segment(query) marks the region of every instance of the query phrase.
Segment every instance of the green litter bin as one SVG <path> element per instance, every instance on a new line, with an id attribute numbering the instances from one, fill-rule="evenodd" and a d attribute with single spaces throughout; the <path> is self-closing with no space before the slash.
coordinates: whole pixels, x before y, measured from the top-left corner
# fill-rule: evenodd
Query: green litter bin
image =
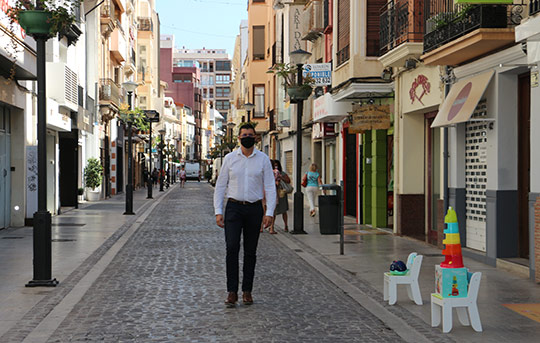
<path id="1" fill-rule="evenodd" d="M 319 220 L 320 232 L 322 235 L 339 234 L 339 201 L 337 195 L 319 195 L 318 199 L 319 203 Z"/>

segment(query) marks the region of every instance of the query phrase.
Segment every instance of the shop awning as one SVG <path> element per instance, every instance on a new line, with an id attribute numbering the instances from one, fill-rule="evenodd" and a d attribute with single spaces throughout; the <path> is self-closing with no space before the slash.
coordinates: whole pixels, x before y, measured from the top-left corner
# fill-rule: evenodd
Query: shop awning
<path id="1" fill-rule="evenodd" d="M 465 122 L 469 120 L 488 85 L 495 71 L 491 71 L 471 77 L 467 79 L 461 80 L 454 84 L 451 89 L 440 108 L 438 113 L 431 127 L 442 127 Z"/>

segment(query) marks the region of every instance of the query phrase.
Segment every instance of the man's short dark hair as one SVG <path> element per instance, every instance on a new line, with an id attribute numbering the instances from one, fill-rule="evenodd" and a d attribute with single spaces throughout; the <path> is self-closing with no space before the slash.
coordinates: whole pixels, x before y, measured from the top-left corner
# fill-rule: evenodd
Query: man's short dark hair
<path id="1" fill-rule="evenodd" d="M 242 124 L 239 128 L 238 133 L 239 135 L 242 129 L 248 130 L 251 129 L 255 132 L 255 127 L 250 123 L 246 123 Z"/>

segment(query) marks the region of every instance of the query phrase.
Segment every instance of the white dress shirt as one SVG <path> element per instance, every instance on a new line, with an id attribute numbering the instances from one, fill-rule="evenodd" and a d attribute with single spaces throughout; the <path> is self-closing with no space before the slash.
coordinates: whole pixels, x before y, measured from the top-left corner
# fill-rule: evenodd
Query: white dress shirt
<path id="1" fill-rule="evenodd" d="M 224 198 L 232 198 L 239 201 L 255 202 L 265 198 L 267 207 L 266 212 L 266 216 L 273 216 L 277 199 L 275 181 L 271 163 L 268 156 L 255 148 L 250 156 L 246 157 L 242 152 L 240 147 L 238 149 L 226 155 L 215 186 L 214 201 L 215 214 L 223 215 L 223 208 Z"/>

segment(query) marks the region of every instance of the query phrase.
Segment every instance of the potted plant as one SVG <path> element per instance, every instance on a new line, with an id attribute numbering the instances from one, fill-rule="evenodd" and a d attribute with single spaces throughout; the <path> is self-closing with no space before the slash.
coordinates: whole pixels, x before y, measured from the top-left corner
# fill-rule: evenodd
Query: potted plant
<path id="1" fill-rule="evenodd" d="M 302 83 L 298 85 L 298 74 L 297 66 L 289 63 L 278 63 L 268 70 L 267 73 L 272 73 L 279 76 L 283 79 L 283 84 L 287 93 L 292 101 L 304 100 L 308 98 L 312 92 L 315 81 L 311 76 L 307 75 L 302 78 Z"/>
<path id="2" fill-rule="evenodd" d="M 19 23 L 29 36 L 53 37 L 60 33 L 68 33 L 72 25 L 76 19 L 74 14 L 76 9 L 83 0 L 37 0 L 33 1 L 29 0 L 16 0 L 14 5 L 6 11 L 11 24 Z"/>
<path id="3" fill-rule="evenodd" d="M 103 172 L 103 167 L 100 162 L 97 158 L 89 158 L 87 161 L 87 165 L 84 172 L 85 182 L 85 187 L 89 188 L 91 191 L 88 192 L 88 201 L 94 201 L 99 200 L 99 196 L 100 192 L 94 189 L 98 188 L 101 184 Z"/>
<path id="4" fill-rule="evenodd" d="M 119 107 L 119 111 L 118 118 L 126 124 L 130 121 L 134 127 L 141 132 L 145 132 L 149 130 L 149 123 L 145 114 L 141 109 L 137 108 L 133 109 L 129 109 L 129 104 L 121 104 Z"/>
<path id="5" fill-rule="evenodd" d="M 84 188 L 80 187 L 78 189 L 78 201 L 81 202 L 84 200 Z"/>

